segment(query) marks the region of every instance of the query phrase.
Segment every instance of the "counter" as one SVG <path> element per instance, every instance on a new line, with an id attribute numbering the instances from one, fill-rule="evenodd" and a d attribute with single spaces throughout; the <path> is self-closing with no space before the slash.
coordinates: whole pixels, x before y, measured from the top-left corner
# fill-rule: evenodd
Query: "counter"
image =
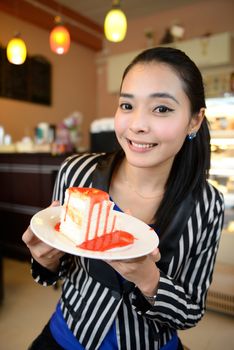
<path id="1" fill-rule="evenodd" d="M 2 255 L 7 257 L 14 258 L 21 260 L 28 260 L 30 257 L 28 249 L 22 241 L 22 234 L 28 226 L 31 218 L 35 213 L 50 205 L 53 191 L 54 184 L 58 170 L 62 162 L 68 155 L 55 156 L 45 153 L 40 154 L 0 153 L 0 219 L 1 225 L 0 246 Z"/>

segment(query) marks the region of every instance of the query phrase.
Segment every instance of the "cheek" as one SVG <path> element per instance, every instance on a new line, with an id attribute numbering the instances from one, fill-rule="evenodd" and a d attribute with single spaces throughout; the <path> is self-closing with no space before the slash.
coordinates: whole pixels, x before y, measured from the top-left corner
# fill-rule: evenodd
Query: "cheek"
<path id="1" fill-rule="evenodd" d="M 162 141 L 179 143 L 183 142 L 187 134 L 187 129 L 188 129 L 187 125 L 185 125 L 178 123 L 174 123 L 171 121 L 167 121 L 169 122 L 165 122 L 160 125 L 157 125 L 157 134 L 161 135 L 161 137 L 160 137 Z"/>
<path id="2" fill-rule="evenodd" d="M 114 123 L 115 131 L 117 135 L 121 134 L 127 127 L 127 118 L 125 118 L 121 117 L 118 113 L 115 116 Z"/>

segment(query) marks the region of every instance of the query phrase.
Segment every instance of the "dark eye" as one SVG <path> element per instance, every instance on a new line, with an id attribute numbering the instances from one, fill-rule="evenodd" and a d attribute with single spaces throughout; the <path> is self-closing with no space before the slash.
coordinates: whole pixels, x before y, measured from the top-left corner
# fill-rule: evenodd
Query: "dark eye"
<path id="1" fill-rule="evenodd" d="M 131 110 L 132 109 L 132 105 L 128 103 L 122 103 L 121 105 L 120 103 L 120 108 L 123 110 Z"/>
<path id="2" fill-rule="evenodd" d="M 159 105 L 161 106 L 158 106 L 153 110 L 160 113 L 164 113 L 172 111 L 173 110 L 163 105 Z"/>

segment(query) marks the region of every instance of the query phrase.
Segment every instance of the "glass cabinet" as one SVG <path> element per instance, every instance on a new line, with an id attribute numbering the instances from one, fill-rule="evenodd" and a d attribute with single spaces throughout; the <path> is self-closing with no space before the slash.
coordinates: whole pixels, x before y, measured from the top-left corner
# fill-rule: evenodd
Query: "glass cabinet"
<path id="1" fill-rule="evenodd" d="M 221 240 L 220 247 L 218 254 L 218 260 L 234 265 L 233 251 L 234 241 L 234 94 L 220 98 L 207 99 L 207 117 L 210 123 L 211 135 L 211 147 L 212 155 L 211 157 L 210 182 L 224 194 L 225 210 L 224 227 Z"/>

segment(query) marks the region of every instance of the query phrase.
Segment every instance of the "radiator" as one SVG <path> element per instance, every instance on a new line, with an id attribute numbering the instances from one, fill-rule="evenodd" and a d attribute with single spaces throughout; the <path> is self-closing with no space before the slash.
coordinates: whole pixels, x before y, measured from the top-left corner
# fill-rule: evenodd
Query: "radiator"
<path id="1" fill-rule="evenodd" d="M 214 291 L 212 290 L 208 292 L 207 303 L 206 305 L 209 310 L 217 311 L 234 316 L 234 295 L 222 293 L 223 292 Z"/>
<path id="2" fill-rule="evenodd" d="M 206 305 L 208 309 L 221 312 L 227 314 L 234 316 L 234 265 L 218 262 L 217 261 L 214 272 L 213 280 L 208 292 Z"/>

